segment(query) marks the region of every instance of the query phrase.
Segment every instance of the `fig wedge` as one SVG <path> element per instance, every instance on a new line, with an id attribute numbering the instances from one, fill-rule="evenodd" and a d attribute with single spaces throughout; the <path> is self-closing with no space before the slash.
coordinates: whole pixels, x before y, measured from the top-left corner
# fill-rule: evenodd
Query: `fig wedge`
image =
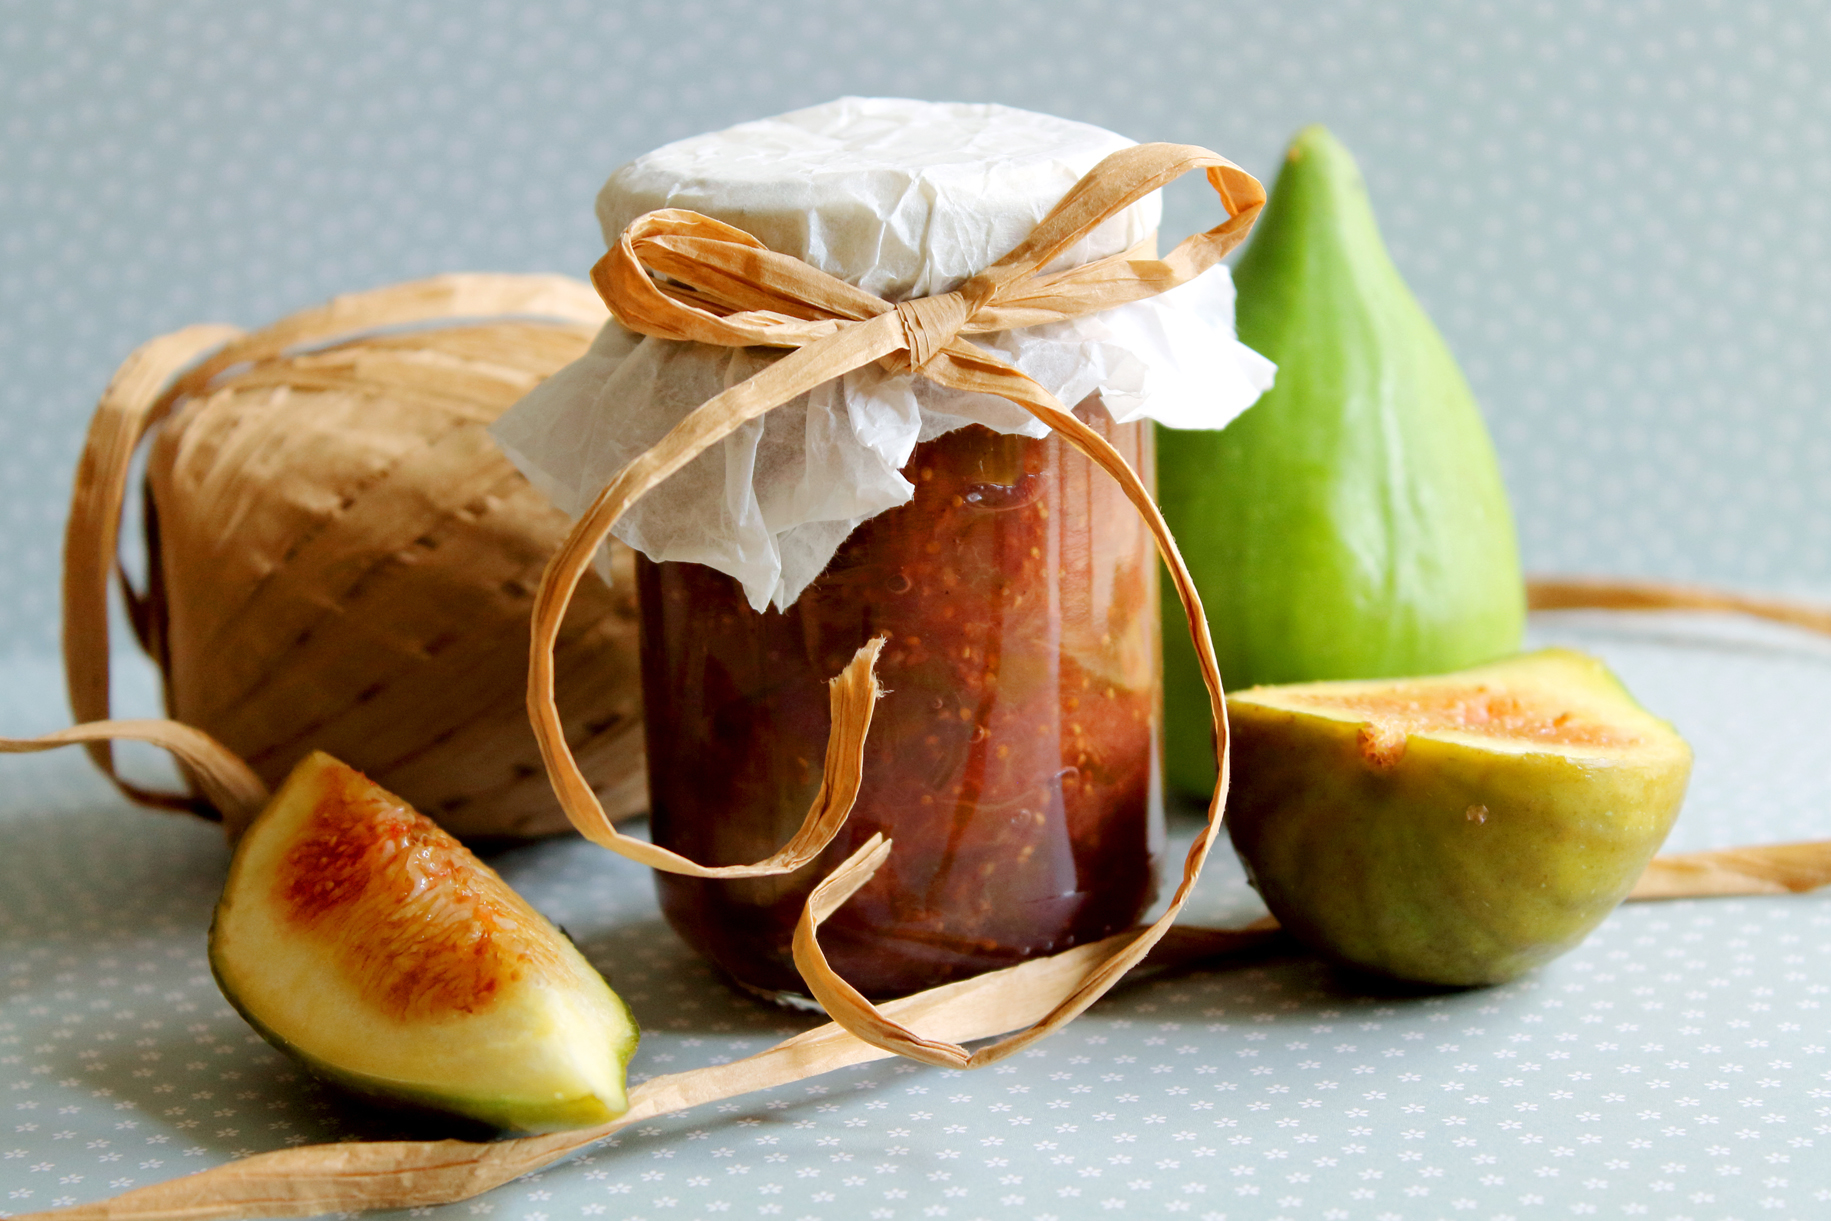
<path id="1" fill-rule="evenodd" d="M 224 995 L 265 1038 L 327 1080 L 377 1101 L 511 1130 L 540 1132 L 603 1123 L 627 1110 L 625 1073 L 639 1034 L 627 1008 L 569 940 L 448 833 L 358 772 L 320 752 L 303 759 L 238 844 L 210 933 L 210 963 Z"/>
<path id="2" fill-rule="evenodd" d="M 1225 825 L 1254 885 L 1284 928 L 1322 954 L 1366 971 L 1446 986 L 1492 984 L 1511 979 L 1573 947 L 1626 896 L 1665 837 L 1678 812 L 1689 775 L 1691 750 L 1671 726 L 1643 710 L 1599 661 L 1574 651 L 1551 649 L 1447 675 L 1405 680 L 1332 682 L 1251 688 L 1228 697 L 1235 761 Z"/>

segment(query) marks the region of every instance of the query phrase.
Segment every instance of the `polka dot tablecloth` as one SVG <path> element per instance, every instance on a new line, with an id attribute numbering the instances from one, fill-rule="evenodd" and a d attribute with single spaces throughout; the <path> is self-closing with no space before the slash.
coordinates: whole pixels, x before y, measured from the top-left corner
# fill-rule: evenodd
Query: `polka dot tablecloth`
<path id="1" fill-rule="evenodd" d="M 514 1220 L 755 1218 L 885 1221 L 1185 1216 L 1213 1221 L 1413 1221 L 1639 1215 L 1662 1220 L 1831 1216 L 1831 895 L 1628 905 L 1569 955 L 1505 987 L 1445 993 L 1375 985 L 1295 953 L 1178 974 L 1122 988 L 1058 1036 L 1008 1062 L 967 1074 L 885 1060 L 642 1124 L 564 1163 L 469 1202 L 413 1213 Z M 71 753 L 0 760 L 0 1210 L 16 1213 L 88 1201 L 261 1150 L 396 1131 L 311 1079 L 253 1035 L 216 992 L 203 939 L 227 855 L 213 827 L 126 808 Z M 1724 620 L 1568 614 L 1537 619 L 1534 636 L 1599 652 L 1648 706 L 1673 719 L 1698 750 L 1694 781 L 1671 850 L 1831 835 L 1831 645 L 1779 629 Z M 811 1022 L 735 995 L 661 921 L 644 871 L 575 840 L 516 849 L 494 859 L 508 880 L 571 932 L 627 999 L 644 1027 L 634 1079 L 747 1056 Z M 56 672 L 47 660 L 13 662 L 0 689 L 0 730 L 21 734 L 55 724 Z M 1203 878 L 1192 919 L 1237 925 L 1263 911 L 1224 851 Z M 129 702 L 152 697 L 144 670 L 126 675 Z M 1173 836 L 1185 845 L 1194 828 L 1185 810 Z"/>

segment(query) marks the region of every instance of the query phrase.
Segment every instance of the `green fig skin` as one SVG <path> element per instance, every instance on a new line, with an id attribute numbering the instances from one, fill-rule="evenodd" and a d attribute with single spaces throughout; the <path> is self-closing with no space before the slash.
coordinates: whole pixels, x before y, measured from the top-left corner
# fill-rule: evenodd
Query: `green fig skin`
<path id="1" fill-rule="evenodd" d="M 1159 432 L 1159 500 L 1205 604 L 1224 682 L 1229 689 L 1262 684 L 1438 673 L 1480 663 L 1519 649 L 1526 601 L 1513 523 L 1493 448 L 1472 393 L 1438 332 L 1407 288 L 1385 250 L 1359 171 L 1346 149 L 1320 126 L 1297 135 L 1236 272 L 1238 337 L 1278 365 L 1274 387 L 1221 432 Z M 1206 795 L 1216 780 L 1208 702 L 1185 626 L 1176 621 L 1165 628 L 1166 758 L 1172 788 Z"/>
<path id="2" fill-rule="evenodd" d="M 1573 948 L 1628 894 L 1667 834 L 1682 802 L 1692 755 L 1676 731 L 1639 708 L 1599 662 L 1564 650 L 1549 650 L 1436 680 L 1255 688 L 1228 698 L 1236 762 L 1225 821 L 1233 844 L 1270 911 L 1293 936 L 1331 959 L 1366 971 L 1427 984 L 1463 986 L 1503 983 Z M 1353 710 L 1306 707 L 1298 696 L 1340 688 L 1386 690 L 1400 709 L 1419 690 L 1457 680 L 1493 691 L 1536 691 L 1634 740 L 1586 748 L 1484 743 L 1479 733 L 1417 729 L 1368 742 L 1367 721 Z"/>
<path id="3" fill-rule="evenodd" d="M 259 1036 L 320 1079 L 378 1109 L 450 1126 L 453 1135 L 466 1135 L 465 1129 L 473 1125 L 486 1137 L 492 1132 L 545 1133 L 593 1126 L 614 1118 L 622 1112 L 605 1107 L 601 1099 L 589 1094 L 531 1105 L 523 1099 L 475 1094 L 459 1089 L 445 1090 L 424 1088 L 395 1080 L 352 1072 L 333 1062 L 310 1054 L 272 1029 L 225 989 L 225 997 Z"/>

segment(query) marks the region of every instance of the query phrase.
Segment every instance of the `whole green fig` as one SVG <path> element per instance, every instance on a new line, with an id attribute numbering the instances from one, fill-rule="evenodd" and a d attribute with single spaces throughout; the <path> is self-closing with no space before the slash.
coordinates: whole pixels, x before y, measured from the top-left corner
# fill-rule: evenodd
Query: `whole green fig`
<path id="1" fill-rule="evenodd" d="M 1201 592 L 1226 686 L 1438 673 L 1483 662 L 1518 649 L 1526 608 L 1513 525 L 1494 452 L 1472 393 L 1441 337 L 1403 282 L 1382 242 L 1358 168 L 1344 146 L 1317 125 L 1298 133 L 1235 274 L 1239 338 L 1279 366 L 1274 387 L 1224 431 L 1160 434 L 1160 504 Z M 1169 782 L 1184 791 L 1208 792 L 1215 773 L 1207 698 L 1185 628 L 1178 620 L 1165 629 L 1166 753 Z"/>

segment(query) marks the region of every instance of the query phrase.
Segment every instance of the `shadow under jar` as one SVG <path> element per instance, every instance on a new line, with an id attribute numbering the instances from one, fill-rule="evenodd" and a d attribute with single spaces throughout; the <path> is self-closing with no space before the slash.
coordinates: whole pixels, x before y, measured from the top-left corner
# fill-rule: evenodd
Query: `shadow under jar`
<path id="1" fill-rule="evenodd" d="M 894 842 L 880 872 L 822 926 L 821 941 L 833 969 L 870 998 L 890 998 L 1101 938 L 1133 925 L 1156 895 L 1162 839 L 1157 558 L 1149 532 L 1116 483 L 1062 438 L 1024 439 L 971 425 L 916 446 L 903 474 L 916 486 L 913 501 L 864 522 L 788 611 L 752 611 L 736 581 L 703 565 L 639 560 L 644 698 L 654 840 L 706 865 L 745 863 L 770 855 L 800 824 L 820 785 L 829 717 L 827 683 L 871 637 L 887 637 L 877 671 L 883 688 L 865 745 L 862 790 L 847 824 L 818 860 L 791 875 L 731 881 L 656 874 L 666 919 L 698 951 L 743 986 L 789 1004 L 806 996 L 789 948 L 807 891 L 874 832 Z M 1076 410 L 1153 485 L 1151 426 L 1114 424 L 1095 396 Z"/>

